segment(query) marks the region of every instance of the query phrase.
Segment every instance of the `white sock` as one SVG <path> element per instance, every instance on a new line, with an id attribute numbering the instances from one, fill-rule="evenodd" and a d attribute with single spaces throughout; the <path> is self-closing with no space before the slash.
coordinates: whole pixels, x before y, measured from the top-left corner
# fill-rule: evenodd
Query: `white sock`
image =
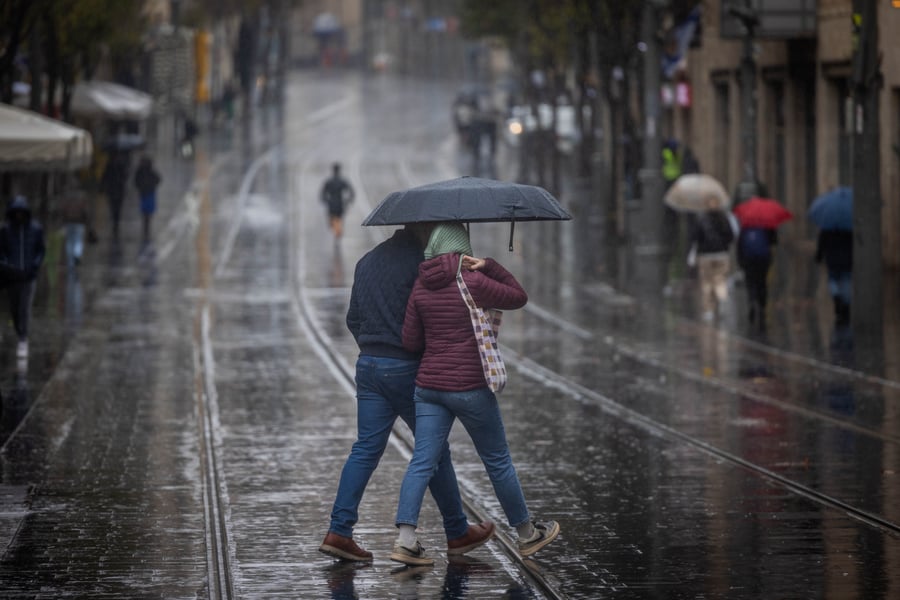
<path id="1" fill-rule="evenodd" d="M 415 526 L 406 524 L 400 524 L 399 527 L 398 543 L 402 546 L 413 550 L 416 548 L 418 540 L 415 531 Z"/>
<path id="2" fill-rule="evenodd" d="M 534 536 L 535 530 L 532 522 L 529 521 L 521 525 L 517 526 L 517 534 L 520 540 L 528 540 Z"/>

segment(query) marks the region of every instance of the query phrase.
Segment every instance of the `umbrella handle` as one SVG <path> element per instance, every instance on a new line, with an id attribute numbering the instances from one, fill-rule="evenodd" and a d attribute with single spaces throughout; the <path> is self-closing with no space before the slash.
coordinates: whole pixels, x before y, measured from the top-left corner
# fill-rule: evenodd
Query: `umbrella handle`
<path id="1" fill-rule="evenodd" d="M 515 225 L 515 221 L 513 219 L 510 223 L 509 248 L 508 246 L 508 248 L 509 252 L 513 252 L 513 242 Z"/>

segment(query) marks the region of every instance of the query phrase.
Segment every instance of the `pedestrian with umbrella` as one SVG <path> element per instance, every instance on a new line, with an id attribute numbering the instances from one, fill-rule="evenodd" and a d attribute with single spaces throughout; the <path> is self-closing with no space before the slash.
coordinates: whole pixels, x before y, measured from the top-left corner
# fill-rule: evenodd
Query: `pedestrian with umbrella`
<path id="1" fill-rule="evenodd" d="M 462 223 L 510 222 L 510 251 L 516 221 L 567 220 L 572 217 L 544 188 L 475 177 L 463 177 L 390 193 L 363 222 L 363 226 L 411 223 L 438 223 L 431 232 L 419 274 L 408 303 L 403 328 L 403 344 L 407 351 L 424 352 L 416 379 L 416 447 L 401 489 L 396 521 L 399 533 L 390 559 L 410 565 L 431 565 L 435 561 L 426 555 L 415 532 L 425 487 L 437 463 L 454 420 L 458 418 L 469 432 L 491 478 L 496 493 L 510 525 L 518 531 L 520 555 L 528 557 L 555 539 L 560 529 L 556 522 L 534 522 L 529 514 L 509 451 L 493 385 L 487 380 L 498 363 L 488 363 L 476 340 L 474 315 L 489 308 L 519 308 L 527 302 L 527 295 L 512 275 L 492 259 L 475 259 L 472 255 L 468 232 Z M 498 352 L 494 339 L 493 352 Z"/>
<path id="2" fill-rule="evenodd" d="M 677 210 L 692 213 L 694 217 L 691 227 L 688 264 L 697 267 L 700 284 L 700 307 L 703 320 L 712 322 L 728 295 L 727 278 L 730 267 L 729 248 L 734 239 L 735 231 L 725 209 L 729 201 L 727 193 L 720 182 L 708 175 L 702 174 L 686 174 L 678 178 L 664 196 L 664 203 Z"/>
<path id="3" fill-rule="evenodd" d="M 556 521 L 534 521 L 528 510 L 519 479 L 511 458 L 497 398 L 487 381 L 466 293 L 478 307 L 506 310 L 522 308 L 527 301 L 527 295 L 515 277 L 494 260 L 474 258 L 467 230 L 461 223 L 438 223 L 432 232 L 407 306 L 403 329 L 403 344 L 408 352 L 423 352 L 415 387 L 416 423 L 415 448 L 402 483 L 395 522 L 399 532 L 390 559 L 409 565 L 433 565 L 434 559 L 427 556 L 415 532 L 426 487 L 436 469 L 453 424 L 458 419 L 466 429 L 483 463 L 510 526 L 517 530 L 519 555 L 530 556 L 554 540 L 561 529 Z"/>
<path id="4" fill-rule="evenodd" d="M 829 291 L 833 300 L 836 325 L 849 325 L 852 293 L 853 241 L 853 189 L 848 187 L 835 187 L 816 198 L 808 211 L 808 218 L 821 229 L 818 236 L 815 259 L 817 263 L 824 261 L 827 269 Z"/>
<path id="5" fill-rule="evenodd" d="M 737 242 L 737 261 L 744 274 L 744 278 L 748 299 L 748 319 L 751 324 L 758 324 L 760 329 L 765 328 L 765 312 L 767 301 L 767 280 L 773 257 L 772 248 L 777 242 L 777 227 L 794 217 L 792 213 L 774 199 L 755 196 L 735 207 L 732 211 L 740 225 L 740 230 Z"/>

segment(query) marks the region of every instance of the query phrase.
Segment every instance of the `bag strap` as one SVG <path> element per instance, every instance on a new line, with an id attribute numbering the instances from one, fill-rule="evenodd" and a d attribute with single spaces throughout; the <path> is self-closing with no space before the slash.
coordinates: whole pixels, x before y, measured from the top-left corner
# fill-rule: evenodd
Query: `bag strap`
<path id="1" fill-rule="evenodd" d="M 462 296 L 467 306 L 470 310 L 478 308 L 473 297 L 468 289 L 461 272 L 462 255 L 458 255 L 460 256 L 457 269 L 456 280 Z"/>

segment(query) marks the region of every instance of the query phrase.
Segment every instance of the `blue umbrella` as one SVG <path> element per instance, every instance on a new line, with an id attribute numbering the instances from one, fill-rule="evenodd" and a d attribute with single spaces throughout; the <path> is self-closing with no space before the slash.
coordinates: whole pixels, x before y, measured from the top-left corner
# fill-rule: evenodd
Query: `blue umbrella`
<path id="1" fill-rule="evenodd" d="M 838 230 L 853 231 L 853 190 L 849 187 L 837 187 L 817 197 L 808 210 L 808 218 L 822 230 Z"/>

